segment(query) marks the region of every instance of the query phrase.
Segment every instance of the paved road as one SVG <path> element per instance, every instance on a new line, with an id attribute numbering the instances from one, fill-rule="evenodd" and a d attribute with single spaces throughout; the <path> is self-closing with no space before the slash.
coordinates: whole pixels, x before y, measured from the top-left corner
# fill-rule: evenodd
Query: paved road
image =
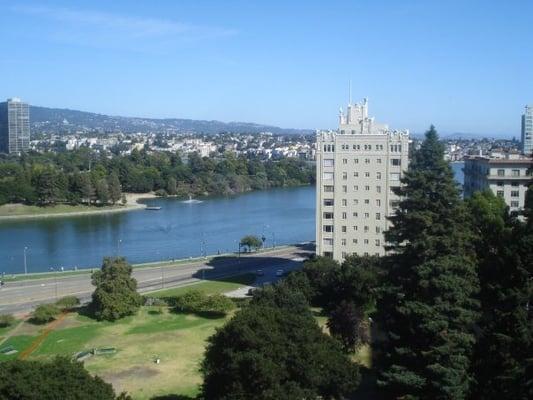
<path id="1" fill-rule="evenodd" d="M 211 260 L 206 262 L 196 261 L 189 264 L 168 265 L 161 267 L 134 268 L 133 276 L 138 280 L 139 292 L 144 293 L 160 289 L 185 285 L 203 279 L 209 280 L 249 272 L 254 272 L 258 269 L 262 269 L 265 274 L 260 281 L 275 280 L 275 270 L 280 269 L 287 271 L 300 267 L 303 259 L 313 251 L 312 245 L 303 245 L 280 248 L 256 254 L 244 255 L 239 258 L 223 258 Z M 8 282 L 0 290 L 0 313 L 20 313 L 29 311 L 38 304 L 54 301 L 59 298 L 69 295 L 77 296 L 82 302 L 88 300 L 94 288 L 91 283 L 89 274 L 82 275 L 58 276 L 44 279 Z"/>

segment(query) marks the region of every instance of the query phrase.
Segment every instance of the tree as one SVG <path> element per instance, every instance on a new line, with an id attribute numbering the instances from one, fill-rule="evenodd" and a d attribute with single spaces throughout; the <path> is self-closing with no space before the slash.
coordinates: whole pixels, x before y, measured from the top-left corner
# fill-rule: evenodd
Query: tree
<path id="1" fill-rule="evenodd" d="M 110 195 L 109 193 L 109 189 L 107 181 L 105 179 L 101 179 L 97 181 L 95 188 L 96 193 L 96 197 L 98 201 L 101 205 L 104 205 L 108 203 Z"/>
<path id="2" fill-rule="evenodd" d="M 1 314 L 0 317 L 0 328 L 5 328 L 13 325 L 14 323 L 15 325 L 16 320 L 13 315 L 9 314 Z"/>
<path id="3" fill-rule="evenodd" d="M 37 324 L 44 324 L 54 320 L 56 316 L 60 313 L 60 309 L 52 304 L 42 304 L 37 306 L 35 310 L 33 311 L 31 321 Z"/>
<path id="4" fill-rule="evenodd" d="M 66 358 L 57 358 L 49 362 L 13 360 L 2 362 L 0 370 L 0 400 L 31 400 L 35 399 L 46 400 L 62 399 L 67 400 L 126 400 L 131 399 L 125 394 L 116 397 L 111 384 L 105 382 L 97 376 L 93 376 L 86 371 L 81 363 L 72 361 Z"/>
<path id="5" fill-rule="evenodd" d="M 87 204 L 91 205 L 91 203 L 95 197 L 95 190 L 93 186 L 89 175 L 87 174 L 82 174 L 81 177 L 81 194 L 82 198 L 86 200 Z"/>
<path id="6" fill-rule="evenodd" d="M 175 178 L 173 177 L 169 177 L 167 181 L 166 188 L 167 193 L 172 196 L 176 195 L 177 191 L 177 183 Z"/>
<path id="7" fill-rule="evenodd" d="M 345 301 L 344 300 L 331 311 L 327 321 L 327 325 L 332 336 L 337 338 L 342 344 L 345 352 L 353 352 L 358 344 L 368 342 L 368 327 L 367 318 L 362 310 L 357 307 L 354 303 Z"/>
<path id="8" fill-rule="evenodd" d="M 142 296 L 137 293 L 137 281 L 131 276 L 132 272 L 132 268 L 123 257 L 110 258 L 106 257 L 103 262 L 101 270 L 94 272 L 92 276 L 92 283 L 96 288 L 92 295 L 92 300 L 90 308 L 97 319 L 113 321 L 129 315 L 134 315 L 142 304 Z"/>
<path id="9" fill-rule="evenodd" d="M 533 258 L 530 253 L 533 246 L 533 236 L 527 232 L 527 224 L 511 218 L 504 200 L 488 191 L 481 193 L 475 193 L 467 202 L 469 208 L 471 224 L 475 234 L 476 251 L 479 265 L 478 272 L 480 283 L 480 297 L 482 314 L 479 323 L 480 333 L 475 353 L 473 370 L 476 378 L 475 397 L 495 400 L 504 398 L 525 399 L 533 397 L 533 388 L 531 380 L 528 385 L 528 364 L 531 369 L 533 358 L 533 331 L 527 306 L 532 294 L 530 278 L 533 272 Z"/>
<path id="10" fill-rule="evenodd" d="M 436 130 L 431 126 L 420 149 L 414 152 L 409 168 L 395 192 L 401 199 L 398 210 L 391 219 L 392 227 L 385 235 L 391 251 L 384 289 L 378 305 L 381 325 L 389 339 L 384 343 L 383 370 L 379 382 L 392 398 L 427 399 L 466 399 L 471 389 L 470 362 L 474 340 L 473 327 L 477 317 L 478 302 L 475 297 L 479 287 L 475 267 L 475 256 L 472 246 L 472 240 L 465 213 L 450 166 L 444 159 L 444 145 L 439 141 Z"/>
<path id="11" fill-rule="evenodd" d="M 109 196 L 109 198 L 113 204 L 114 204 L 120 200 L 122 195 L 121 187 L 119 179 L 117 174 L 115 173 L 111 173 L 113 174 L 110 174 L 107 180 Z"/>
<path id="12" fill-rule="evenodd" d="M 307 314 L 301 315 L 284 308 L 257 305 L 247 307 L 240 311 L 222 328 L 209 338 L 204 362 L 202 364 L 202 372 L 204 377 L 203 394 L 206 399 L 216 400 L 221 399 L 309 399 L 321 397 L 328 399 L 341 399 L 355 389 L 359 381 L 358 368 L 341 351 L 340 347 L 336 341 L 323 333 L 312 316 Z"/>
<path id="13" fill-rule="evenodd" d="M 252 235 L 246 235 L 241 239 L 240 244 L 240 245 L 248 248 L 248 251 L 251 251 L 252 249 L 256 250 L 262 247 L 262 242 L 260 238 L 256 236 Z"/>

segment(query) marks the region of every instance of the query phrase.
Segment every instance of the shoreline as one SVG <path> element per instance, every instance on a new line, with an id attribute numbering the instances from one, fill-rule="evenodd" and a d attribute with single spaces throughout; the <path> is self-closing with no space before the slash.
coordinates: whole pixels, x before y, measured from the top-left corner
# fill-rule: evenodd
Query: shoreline
<path id="1" fill-rule="evenodd" d="M 62 212 L 53 213 L 31 214 L 9 215 L 0 215 L 0 223 L 3 221 L 13 221 L 31 219 L 53 218 L 58 217 L 84 216 L 89 215 L 114 213 L 132 211 L 146 208 L 147 205 L 139 202 L 139 200 L 157 198 L 154 192 L 150 192 L 148 193 L 124 193 L 127 201 L 126 205 L 111 206 L 115 208 L 98 209 L 98 208 L 84 210 L 80 211 Z M 8 204 L 4 206 L 15 206 L 12 204 Z M 15 205 L 19 207 L 24 205 Z M 89 208 L 91 206 L 85 206 Z"/>

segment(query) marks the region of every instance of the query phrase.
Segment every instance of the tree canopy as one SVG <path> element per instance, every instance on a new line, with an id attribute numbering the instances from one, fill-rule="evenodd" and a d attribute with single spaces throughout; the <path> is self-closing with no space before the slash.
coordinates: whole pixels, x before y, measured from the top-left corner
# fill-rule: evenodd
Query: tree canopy
<path id="1" fill-rule="evenodd" d="M 96 288 L 92 295 L 92 300 L 90 308 L 96 318 L 100 320 L 108 320 L 113 321 L 129 315 L 135 314 L 142 304 L 142 297 L 137 291 L 137 281 L 131 276 L 132 272 L 132 268 L 123 257 L 112 258 L 106 257 L 103 262 L 101 270 L 95 271 L 92 276 L 92 283 Z"/>

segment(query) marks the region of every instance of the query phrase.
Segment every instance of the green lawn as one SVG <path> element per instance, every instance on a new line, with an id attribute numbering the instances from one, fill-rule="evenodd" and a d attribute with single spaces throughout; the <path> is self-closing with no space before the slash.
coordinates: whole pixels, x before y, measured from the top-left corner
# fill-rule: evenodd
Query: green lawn
<path id="1" fill-rule="evenodd" d="M 107 206 L 99 207 L 80 205 L 70 205 L 60 204 L 52 206 L 46 206 L 44 207 L 19 204 L 8 204 L 0 206 L 0 216 L 14 216 L 37 215 L 48 215 L 64 213 L 74 213 L 101 210 L 110 210 L 120 208 L 123 206 Z"/>
<path id="2" fill-rule="evenodd" d="M 256 278 L 255 274 L 249 273 L 225 278 L 225 280 L 202 281 L 186 286 L 156 291 L 145 294 L 146 296 L 159 298 L 170 297 L 181 295 L 192 289 L 198 290 L 210 294 L 229 292 L 243 286 L 248 285 L 254 282 Z"/>
<path id="3" fill-rule="evenodd" d="M 201 380 L 199 369 L 204 354 L 206 339 L 214 333 L 216 328 L 221 326 L 231 317 L 207 318 L 191 314 L 176 313 L 166 307 L 154 307 L 141 307 L 137 315 L 124 318 L 116 322 L 99 322 L 77 313 L 69 314 L 54 331 L 50 333 L 36 350 L 30 355 L 29 359 L 49 359 L 58 355 L 70 356 L 78 352 L 95 348 L 112 347 L 116 348 L 116 353 L 102 356 L 94 356 L 84 361 L 84 365 L 90 372 L 98 375 L 108 382 L 113 384 L 117 392 L 126 390 L 137 400 L 149 399 L 155 396 L 174 394 L 194 396 L 198 393 Z M 256 278 L 252 273 L 231 278 L 232 281 L 211 281 L 180 288 L 178 294 L 196 287 L 209 294 L 219 293 L 239 287 Z M 25 322 L 22 331 L 33 332 L 32 335 L 21 335 L 10 338 L 0 348 L 11 345 L 17 349 L 18 353 L 10 356 L 0 355 L 0 361 L 15 358 L 31 344 L 40 329 Z M 157 358 L 161 359 L 160 365 L 153 362 Z M 178 289 L 172 289 L 174 295 Z"/>

